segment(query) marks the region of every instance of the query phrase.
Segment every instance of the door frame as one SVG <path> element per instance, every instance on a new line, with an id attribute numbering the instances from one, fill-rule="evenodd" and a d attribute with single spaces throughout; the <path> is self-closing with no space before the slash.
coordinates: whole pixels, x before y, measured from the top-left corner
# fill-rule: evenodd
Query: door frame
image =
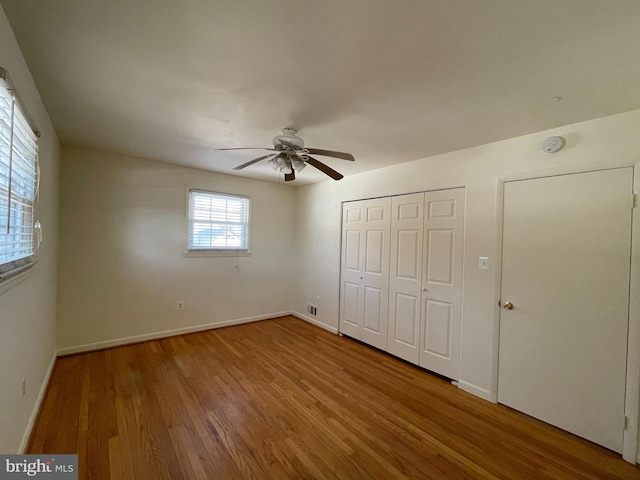
<path id="1" fill-rule="evenodd" d="M 492 316 L 492 368 L 489 400 L 497 404 L 500 312 L 499 304 L 502 287 L 502 265 L 504 205 L 504 184 L 508 182 L 582 173 L 629 167 L 633 167 L 633 191 L 636 197 L 640 196 L 640 158 L 634 158 L 595 162 L 501 175 L 496 180 L 496 207 L 494 281 Z M 629 316 L 625 402 L 625 414 L 627 418 L 627 427 L 623 433 L 623 459 L 631 463 L 640 463 L 640 455 L 638 451 L 640 430 L 640 204 L 632 212 L 632 233 Z"/>

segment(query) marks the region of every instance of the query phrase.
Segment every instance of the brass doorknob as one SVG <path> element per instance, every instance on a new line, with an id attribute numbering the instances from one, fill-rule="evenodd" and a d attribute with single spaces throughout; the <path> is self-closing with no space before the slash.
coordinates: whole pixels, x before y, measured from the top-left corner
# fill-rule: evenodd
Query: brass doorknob
<path id="1" fill-rule="evenodd" d="M 503 308 L 507 310 L 510 310 L 514 308 L 514 306 L 511 302 L 507 301 L 505 301 L 503 305 Z"/>

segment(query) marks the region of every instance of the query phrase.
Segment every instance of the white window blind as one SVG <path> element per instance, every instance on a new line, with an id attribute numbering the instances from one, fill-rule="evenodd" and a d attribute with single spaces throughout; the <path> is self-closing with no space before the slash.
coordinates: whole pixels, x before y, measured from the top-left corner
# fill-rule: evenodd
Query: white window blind
<path id="1" fill-rule="evenodd" d="M 31 129 L 25 116 L 21 110 L 14 93 L 5 78 L 7 73 L 0 69 L 0 281 L 17 270 L 24 268 L 32 263 L 36 247 L 34 212 L 37 193 L 37 136 Z"/>
<path id="2" fill-rule="evenodd" d="M 231 195 L 191 189 L 189 195 L 189 220 L 188 243 L 189 251 L 247 251 L 249 247 L 249 197 Z"/>

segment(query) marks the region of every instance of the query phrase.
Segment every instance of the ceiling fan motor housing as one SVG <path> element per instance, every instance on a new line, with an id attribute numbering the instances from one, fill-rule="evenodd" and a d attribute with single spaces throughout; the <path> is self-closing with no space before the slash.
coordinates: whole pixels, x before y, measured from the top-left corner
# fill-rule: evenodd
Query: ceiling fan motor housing
<path id="1" fill-rule="evenodd" d="M 304 148 L 304 142 L 301 138 L 296 135 L 296 130 L 290 128 L 286 128 L 282 130 L 282 134 L 278 135 L 273 138 L 273 143 L 275 149 L 281 150 L 285 150 L 293 147 L 289 145 L 295 145 L 294 151 L 296 150 Z"/>

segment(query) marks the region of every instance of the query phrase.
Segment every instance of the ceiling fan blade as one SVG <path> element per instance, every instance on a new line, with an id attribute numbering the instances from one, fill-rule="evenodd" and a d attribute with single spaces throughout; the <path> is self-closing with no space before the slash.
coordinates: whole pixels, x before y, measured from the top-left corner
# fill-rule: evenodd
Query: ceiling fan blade
<path id="1" fill-rule="evenodd" d="M 308 157 L 306 163 L 310 164 L 335 180 L 339 180 L 343 178 L 343 175 L 316 159 L 312 157 Z"/>
<path id="2" fill-rule="evenodd" d="M 352 154 L 341 152 L 319 149 L 307 148 L 308 152 L 311 154 L 327 156 L 350 161 L 356 161 Z"/>
<path id="3" fill-rule="evenodd" d="M 295 170 L 292 169 L 292 172 L 289 174 L 285 174 L 284 177 L 285 182 L 295 180 Z"/>
<path id="4" fill-rule="evenodd" d="M 233 168 L 235 170 L 240 170 L 246 167 L 273 156 L 276 154 L 267 154 L 269 155 L 262 156 L 240 165 Z"/>
<path id="5" fill-rule="evenodd" d="M 241 147 L 239 148 L 228 148 L 214 149 L 217 151 L 221 151 L 240 150 L 249 150 L 247 149 L 254 150 L 258 149 L 272 151 L 277 151 L 276 149 L 263 147 Z"/>

